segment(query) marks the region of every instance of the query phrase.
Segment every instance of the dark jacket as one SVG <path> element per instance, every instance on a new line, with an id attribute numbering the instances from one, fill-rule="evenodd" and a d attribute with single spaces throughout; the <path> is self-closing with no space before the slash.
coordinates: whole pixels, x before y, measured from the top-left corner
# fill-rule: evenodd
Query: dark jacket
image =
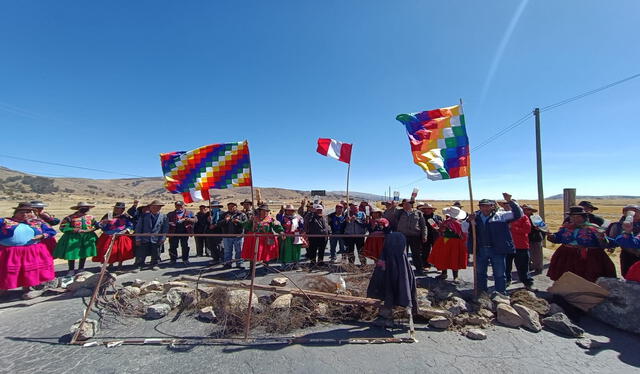
<path id="1" fill-rule="evenodd" d="M 228 211 L 222 214 L 221 219 L 218 225 L 220 226 L 220 230 L 222 234 L 243 234 L 244 223 L 247 222 L 247 217 L 242 211 L 236 211 L 234 214 Z M 233 222 L 234 220 L 238 220 L 238 222 Z M 225 219 L 229 216 L 229 220 Z"/>
<path id="2" fill-rule="evenodd" d="M 140 217 L 136 225 L 135 230 L 136 233 L 150 233 L 167 234 L 169 227 L 169 222 L 166 215 L 160 212 L 156 217 L 151 213 L 146 213 Z M 160 236 L 142 237 L 136 237 L 136 241 L 139 241 L 143 243 L 162 243 L 165 239 L 165 235 Z"/>
<path id="3" fill-rule="evenodd" d="M 387 235 L 384 242 L 383 250 L 374 270 L 367 291 L 367 297 L 378 299 L 384 301 L 384 306 L 389 307 L 399 306 L 404 307 L 411 307 L 417 313 L 416 292 L 416 283 L 414 274 L 406 254 L 406 240 L 403 234 L 395 232 Z"/>
<path id="4" fill-rule="evenodd" d="M 488 254 L 494 254 L 498 255 L 505 254 L 511 254 L 515 253 L 515 248 L 509 227 L 509 223 L 522 217 L 523 213 L 520 207 L 515 201 L 510 201 L 511 211 L 494 211 L 484 223 L 481 217 L 482 213 L 478 210 L 475 214 L 476 234 L 476 240 L 478 247 L 484 246 L 491 248 Z M 472 238 L 473 234 L 468 237 Z"/>
<path id="5" fill-rule="evenodd" d="M 395 219 L 396 225 L 394 230 L 404 234 L 406 237 L 415 237 L 417 236 L 424 240 L 427 240 L 427 234 L 426 223 L 422 212 L 414 210 L 407 212 L 403 209 L 396 212 Z"/>
<path id="6" fill-rule="evenodd" d="M 195 223 L 193 228 L 193 232 L 197 234 L 202 234 L 206 232 L 207 228 L 209 225 L 209 220 L 210 212 L 198 212 L 196 215 L 196 223 Z"/>
<path id="7" fill-rule="evenodd" d="M 185 209 L 179 213 L 175 210 L 168 213 L 167 217 L 169 221 L 169 233 L 185 233 L 192 234 L 194 225 L 196 221 L 194 214 L 190 211 Z"/>
<path id="8" fill-rule="evenodd" d="M 437 224 L 435 225 L 439 225 L 443 222 L 443 218 L 441 216 L 434 214 L 430 214 L 428 215 L 424 215 L 425 223 L 426 221 L 427 235 L 427 240 L 428 238 L 427 244 L 433 244 L 439 236 L 440 235 L 438 230 L 430 225 L 428 221 L 429 219 L 433 219 L 433 221 Z"/>
<path id="9" fill-rule="evenodd" d="M 344 232 L 346 224 L 346 215 L 344 212 L 343 214 L 339 216 L 334 212 L 328 215 L 328 220 L 333 234 L 344 234 Z"/>
<path id="10" fill-rule="evenodd" d="M 315 214 L 305 216 L 304 221 L 304 228 L 306 233 L 314 235 L 326 235 L 331 234 L 331 228 L 329 224 L 326 216 L 319 216 Z"/>

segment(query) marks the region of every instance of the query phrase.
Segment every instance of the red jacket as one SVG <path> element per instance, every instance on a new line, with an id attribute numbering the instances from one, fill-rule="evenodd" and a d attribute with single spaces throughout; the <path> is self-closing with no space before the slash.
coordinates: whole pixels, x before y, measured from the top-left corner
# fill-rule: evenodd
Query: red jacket
<path id="1" fill-rule="evenodd" d="M 530 247 L 528 236 L 531 230 L 531 223 L 528 216 L 525 215 L 510 223 L 510 230 L 514 244 L 516 249 L 529 249 Z"/>

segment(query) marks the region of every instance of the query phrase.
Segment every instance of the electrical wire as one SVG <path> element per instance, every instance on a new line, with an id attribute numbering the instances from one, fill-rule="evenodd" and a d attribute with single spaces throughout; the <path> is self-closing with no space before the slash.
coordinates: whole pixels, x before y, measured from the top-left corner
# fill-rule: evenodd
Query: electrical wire
<path id="1" fill-rule="evenodd" d="M 110 174 L 127 176 L 141 178 L 146 178 L 143 176 L 138 175 L 105 170 L 85 167 L 66 164 L 60 163 L 37 160 L 8 155 L 0 154 L 0 158 L 1 157 L 31 162 L 44 164 L 48 165 L 59 166 L 84 170 L 99 172 Z"/>

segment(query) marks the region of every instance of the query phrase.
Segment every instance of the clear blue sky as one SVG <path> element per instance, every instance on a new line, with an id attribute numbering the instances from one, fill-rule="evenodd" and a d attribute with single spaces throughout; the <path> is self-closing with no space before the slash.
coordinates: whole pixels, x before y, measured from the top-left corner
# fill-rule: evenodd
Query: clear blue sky
<path id="1" fill-rule="evenodd" d="M 454 105 L 463 97 L 472 148 L 538 106 L 543 106 L 640 72 L 639 1 L 629 0 L 610 3 L 594 0 L 470 1 L 360 1 L 338 0 L 310 1 L 117 1 L 87 2 L 59 1 L 5 1 L 0 4 L 0 129 L 0 153 L 146 176 L 161 176 L 158 153 L 190 149 L 210 143 L 250 140 L 255 185 L 303 189 L 344 190 L 346 164 L 315 154 L 316 138 L 327 137 L 354 143 L 350 189 L 381 194 L 389 185 L 407 195 L 414 186 L 408 183 L 425 175 L 413 164 L 404 128 L 394 119 L 397 114 Z M 637 155 L 640 79 L 634 80 L 542 114 L 545 195 L 560 193 L 563 187 L 576 187 L 579 194 L 637 194 L 640 178 L 633 164 Z M 520 198 L 536 197 L 533 119 L 472 154 L 475 197 L 499 197 L 504 190 Z M 449 199 L 467 197 L 466 179 L 436 182 L 426 180 L 415 183 L 422 198 Z M 38 174 L 108 178 L 115 175 L 38 164 L 0 157 L 0 165 Z"/>

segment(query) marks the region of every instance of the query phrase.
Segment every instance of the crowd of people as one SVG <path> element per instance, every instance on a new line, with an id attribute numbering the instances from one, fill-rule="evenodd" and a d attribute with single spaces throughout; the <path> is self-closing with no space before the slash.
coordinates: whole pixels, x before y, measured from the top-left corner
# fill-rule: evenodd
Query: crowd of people
<path id="1" fill-rule="evenodd" d="M 425 271 L 435 267 L 439 272 L 437 278 L 445 280 L 450 270 L 454 279 L 470 264 L 472 250 L 475 245 L 479 291 L 488 291 L 488 267 L 492 268 L 495 292 L 504 293 L 512 281 L 511 275 L 514 264 L 519 281 L 529 290 L 533 285 L 532 275 L 543 273 L 543 239 L 560 244 L 551 259 L 547 275 L 555 281 L 568 270 L 593 282 L 599 277 L 616 277 L 615 266 L 605 251 L 621 246 L 621 274 L 628 279 L 640 281 L 640 207 L 634 205 L 624 206 L 621 219 L 605 228 L 605 220 L 593 213 L 598 208 L 586 200 L 566 212 L 567 218 L 556 233 L 549 233 L 533 206 L 519 204 L 504 192 L 503 201 L 479 200 L 478 211 L 467 213 L 460 202 L 455 202 L 437 215 L 434 205 L 407 200 L 383 202 L 384 210 L 363 201 L 358 204 L 340 201 L 329 215 L 320 201 L 312 202 L 302 201 L 300 206 L 284 205 L 274 215 L 268 205 L 260 203 L 254 208 L 252 201 L 230 202 L 225 206 L 216 200 L 201 206 L 195 214 L 178 201 L 170 212 L 162 213 L 164 204 L 157 199 L 142 207 L 136 201 L 127 209 L 125 203 L 117 202 L 111 211 L 98 219 L 90 213 L 94 205 L 82 201 L 70 208 L 74 212 L 60 221 L 46 211 L 46 204 L 40 201 L 18 204 L 11 217 L 0 218 L 0 291 L 23 287 L 25 299 L 32 296 L 31 288 L 55 278 L 53 258 L 67 260 L 69 277 L 85 267 L 87 258 L 99 263 L 108 262 L 110 268 L 133 259 L 133 273 L 144 269 L 159 270 L 161 255 L 168 243 L 168 266 L 176 265 L 178 258 L 187 266 L 190 256 L 189 237 L 199 234 L 218 234 L 214 236 L 195 236 L 196 256 L 208 256 L 212 266 L 244 268 L 244 262 L 280 262 L 287 271 L 302 267 L 302 248 L 306 250 L 306 267 L 312 269 L 324 267 L 328 248 L 330 262 L 356 263 L 356 255 L 361 266 L 378 261 L 386 239 L 392 231 L 402 235 L 416 275 L 423 276 Z M 56 225 L 62 235 L 56 243 Z M 105 256 L 110 247 L 110 257 Z"/>

